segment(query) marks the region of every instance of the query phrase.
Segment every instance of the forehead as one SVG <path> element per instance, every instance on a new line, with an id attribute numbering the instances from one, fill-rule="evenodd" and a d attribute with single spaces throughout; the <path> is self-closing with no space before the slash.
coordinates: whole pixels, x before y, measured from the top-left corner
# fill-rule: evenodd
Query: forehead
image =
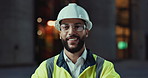
<path id="1" fill-rule="evenodd" d="M 84 20 L 76 18 L 71 18 L 69 19 L 63 19 L 61 22 L 61 24 L 66 23 L 75 23 L 73 24 L 77 23 L 84 24 Z"/>

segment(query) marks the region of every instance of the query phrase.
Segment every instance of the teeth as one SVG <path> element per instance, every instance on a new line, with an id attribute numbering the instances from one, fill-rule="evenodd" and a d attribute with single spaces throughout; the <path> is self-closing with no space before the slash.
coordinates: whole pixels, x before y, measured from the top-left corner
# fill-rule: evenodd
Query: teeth
<path id="1" fill-rule="evenodd" d="M 76 38 L 74 39 L 68 39 L 71 40 L 78 40 Z"/>

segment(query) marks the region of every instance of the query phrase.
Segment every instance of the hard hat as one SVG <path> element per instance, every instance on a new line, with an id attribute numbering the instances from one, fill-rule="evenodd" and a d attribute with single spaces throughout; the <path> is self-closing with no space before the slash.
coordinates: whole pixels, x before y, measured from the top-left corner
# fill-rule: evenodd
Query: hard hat
<path id="1" fill-rule="evenodd" d="M 76 4 L 77 3 L 69 3 L 68 6 L 64 7 L 59 13 L 56 21 L 55 24 L 56 30 L 57 28 L 60 32 L 60 21 L 64 19 L 71 18 L 78 18 L 83 20 L 86 21 L 85 23 L 88 30 L 90 30 L 92 27 L 92 23 L 89 19 L 88 13 L 84 10 L 86 9 L 84 9 Z"/>

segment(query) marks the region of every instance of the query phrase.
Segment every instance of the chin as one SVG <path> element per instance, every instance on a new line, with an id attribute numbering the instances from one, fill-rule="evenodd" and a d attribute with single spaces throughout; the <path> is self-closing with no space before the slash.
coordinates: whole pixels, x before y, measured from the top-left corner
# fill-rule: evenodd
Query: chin
<path id="1" fill-rule="evenodd" d="M 78 47 L 74 45 L 70 45 L 69 48 L 70 49 L 74 49 Z"/>

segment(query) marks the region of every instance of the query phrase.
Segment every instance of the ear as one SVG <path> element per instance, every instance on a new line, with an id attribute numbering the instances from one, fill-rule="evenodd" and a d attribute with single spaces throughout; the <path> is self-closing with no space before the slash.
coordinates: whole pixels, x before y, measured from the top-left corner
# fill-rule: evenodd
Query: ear
<path id="1" fill-rule="evenodd" d="M 88 37 L 89 30 L 86 30 L 86 37 Z"/>
<path id="2" fill-rule="evenodd" d="M 88 37 L 88 34 L 86 34 L 86 37 Z"/>

